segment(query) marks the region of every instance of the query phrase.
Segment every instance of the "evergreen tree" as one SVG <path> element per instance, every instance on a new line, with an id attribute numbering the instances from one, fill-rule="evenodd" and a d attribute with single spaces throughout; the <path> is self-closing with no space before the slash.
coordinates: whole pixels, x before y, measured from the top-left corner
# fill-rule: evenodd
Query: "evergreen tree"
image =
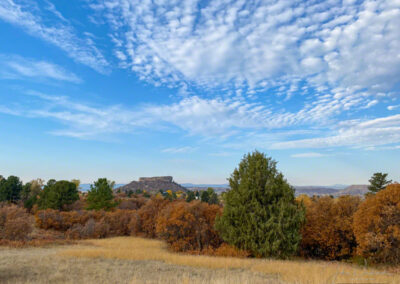
<path id="1" fill-rule="evenodd" d="M 372 177 L 369 180 L 370 184 L 368 188 L 372 193 L 376 193 L 383 189 L 389 184 L 393 181 L 391 180 L 387 180 L 388 173 L 383 173 L 377 172 L 379 173 L 374 173 Z"/>
<path id="2" fill-rule="evenodd" d="M 91 188 L 87 196 L 87 205 L 88 203 L 87 209 L 92 210 L 99 210 L 103 209 L 105 210 L 109 210 L 116 206 L 117 204 L 114 199 L 112 188 L 114 183 L 109 181 L 105 178 L 99 178 L 94 184 L 90 186 Z"/>
<path id="3" fill-rule="evenodd" d="M 3 201 L 17 202 L 20 198 L 20 194 L 23 188 L 23 184 L 21 180 L 18 177 L 14 176 L 10 176 L 6 179 L 2 177 L 0 180 L 0 202 Z"/>
<path id="4" fill-rule="evenodd" d="M 40 193 L 39 198 L 37 202 L 40 209 L 45 209 L 49 208 L 54 209 L 61 210 L 66 206 L 64 205 L 69 205 L 79 199 L 79 194 L 76 185 L 72 182 L 67 181 L 63 180 L 61 181 L 49 180 L 47 184 L 44 188 Z"/>
<path id="5" fill-rule="evenodd" d="M 287 182 L 282 175 L 276 168 L 276 162 L 262 153 L 255 151 L 244 156 L 238 167 L 234 171 L 229 179 L 230 189 L 224 196 L 225 206 L 222 215 L 216 219 L 216 228 L 225 241 L 241 249 L 249 251 L 255 256 L 269 256 L 281 258 L 285 258 L 296 253 L 301 237 L 299 230 L 304 220 L 304 208 L 295 202 L 294 190 Z"/>
<path id="6" fill-rule="evenodd" d="M 195 196 L 194 192 L 192 191 L 188 191 L 186 201 L 189 202 L 190 202 L 196 199 Z"/>
<path id="7" fill-rule="evenodd" d="M 32 209 L 33 205 L 37 202 L 37 198 L 42 190 L 44 181 L 41 179 L 35 179 L 37 180 L 32 180 L 32 181 L 25 184 L 21 192 L 21 199 L 24 203 L 24 207 L 28 209 L 28 210 Z"/>
<path id="8" fill-rule="evenodd" d="M 209 192 L 206 190 L 205 190 L 201 192 L 200 197 L 201 202 L 203 202 L 208 203 L 209 201 Z"/>
<path id="9" fill-rule="evenodd" d="M 209 187 L 207 190 L 208 194 L 208 203 L 211 204 L 219 204 L 218 196 L 216 192 L 215 192 L 213 188 Z"/>

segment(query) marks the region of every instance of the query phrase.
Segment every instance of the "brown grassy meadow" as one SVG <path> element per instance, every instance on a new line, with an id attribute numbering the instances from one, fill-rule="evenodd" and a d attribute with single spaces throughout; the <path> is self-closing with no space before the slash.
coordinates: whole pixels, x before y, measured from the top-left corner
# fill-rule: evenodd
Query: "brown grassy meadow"
<path id="1" fill-rule="evenodd" d="M 372 269 L 367 269 L 344 263 L 316 261 L 288 261 L 261 259 L 230 258 L 179 254 L 168 251 L 165 244 L 161 241 L 132 237 L 117 237 L 115 238 L 81 241 L 76 245 L 70 245 L 42 248 L 26 248 L 20 249 L 0 248 L 0 283 L 7 283 L 297 283 L 301 284 L 340 283 L 400 283 L 400 275 Z"/>

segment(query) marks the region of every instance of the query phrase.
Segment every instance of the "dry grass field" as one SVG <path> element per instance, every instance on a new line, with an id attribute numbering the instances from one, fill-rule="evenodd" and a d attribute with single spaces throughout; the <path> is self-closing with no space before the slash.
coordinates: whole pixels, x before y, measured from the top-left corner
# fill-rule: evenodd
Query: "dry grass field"
<path id="1" fill-rule="evenodd" d="M 304 261 L 285 261 L 258 259 L 247 259 L 199 256 L 178 254 L 167 251 L 164 243 L 160 241 L 130 237 L 120 237 L 107 239 L 82 241 L 77 245 L 60 246 L 48 248 L 26 248 L 20 249 L 0 248 L 0 283 L 7 283 L 268 283 L 294 283 L 309 284 L 332 283 L 400 283 L 400 275 L 371 269 L 365 269 L 347 264 L 332 262 Z"/>

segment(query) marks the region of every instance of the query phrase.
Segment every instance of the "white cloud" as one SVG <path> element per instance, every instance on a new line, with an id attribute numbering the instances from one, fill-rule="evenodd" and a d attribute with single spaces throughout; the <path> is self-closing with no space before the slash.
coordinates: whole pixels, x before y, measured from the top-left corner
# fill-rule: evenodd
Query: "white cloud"
<path id="1" fill-rule="evenodd" d="M 315 148 L 338 147 L 344 146 L 349 147 L 370 147 L 382 145 L 388 145 L 398 143 L 400 143 L 400 114 L 396 115 L 361 121 L 346 121 L 340 125 L 333 135 L 321 137 L 280 142 L 273 144 L 270 148 L 279 149 L 302 148 Z"/>
<path id="2" fill-rule="evenodd" d="M 114 31 L 113 38 L 117 43 L 115 55 L 143 79 L 156 83 L 175 84 L 185 81 L 206 87 L 231 85 L 237 88 L 263 89 L 289 83 L 299 79 L 305 80 L 312 86 L 334 88 L 353 88 L 353 94 L 364 88 L 371 94 L 382 91 L 388 91 L 400 81 L 400 58 L 397 53 L 400 48 L 400 5 L 398 1 L 341 1 L 325 1 L 321 2 L 305 1 L 270 1 L 261 3 L 254 1 L 214 1 L 200 4 L 196 1 L 143 1 L 139 3 L 129 0 L 108 0 L 92 6 L 104 13 Z"/>
<path id="3" fill-rule="evenodd" d="M 366 120 L 344 120 L 333 127 L 329 124 L 306 128 L 298 129 L 298 125 L 316 124 L 316 121 L 321 120 L 321 113 L 325 112 L 334 107 L 330 102 L 326 107 L 320 102 L 311 105 L 310 109 L 303 109 L 296 113 L 274 113 L 259 104 L 251 104 L 238 100 L 211 99 L 207 100 L 196 97 L 185 98 L 173 104 L 155 105 L 143 105 L 132 108 L 123 107 L 119 105 L 105 106 L 90 106 L 86 104 L 73 101 L 67 97 L 51 95 L 30 91 L 25 93 L 38 101 L 26 105 L 13 103 L 13 108 L 0 104 L 0 112 L 11 115 L 23 116 L 31 118 L 48 118 L 57 121 L 66 126 L 66 128 L 53 130 L 51 134 L 73 137 L 83 139 L 101 139 L 110 134 L 127 133 L 133 133 L 150 129 L 154 131 L 175 131 L 179 129 L 189 134 L 199 136 L 223 146 L 228 149 L 249 148 L 276 149 L 353 147 L 367 149 L 368 147 L 387 146 L 400 143 L 400 114 Z M 195 150 L 189 147 L 166 148 L 163 152 L 178 153 Z M 305 153 L 294 156 L 299 157 Z"/>
<path id="4" fill-rule="evenodd" d="M 55 24 L 51 25 L 47 24 L 49 18 L 40 16 L 41 11 L 34 2 L 26 1 L 22 1 L 20 5 L 16 1 L 10 0 L 0 1 L 0 19 L 12 24 L 20 27 L 33 36 L 37 37 L 58 47 L 64 51 L 69 56 L 77 62 L 84 64 L 99 72 L 105 73 L 108 63 L 100 52 L 96 47 L 91 39 L 87 37 L 84 39 L 78 37 L 72 26 L 63 19 L 62 15 L 56 10 L 54 5 L 50 5 L 46 8 L 51 11 L 57 18 L 62 20 Z"/>
<path id="5" fill-rule="evenodd" d="M 46 61 L 40 61 L 29 59 L 14 55 L 0 55 L 0 77 L 12 79 L 27 78 L 38 78 L 51 79 L 63 81 L 67 81 L 75 83 L 79 83 L 83 81 L 76 75 L 63 69 L 62 67 Z"/>
<path id="6" fill-rule="evenodd" d="M 174 154 L 185 153 L 189 153 L 194 152 L 197 148 L 189 146 L 186 146 L 182 147 L 176 147 L 166 148 L 161 151 L 164 153 L 170 153 Z"/>
<path id="7" fill-rule="evenodd" d="M 296 158 L 317 158 L 326 156 L 327 155 L 316 152 L 309 152 L 305 153 L 300 153 L 291 155 L 291 157 Z"/>
<path id="8" fill-rule="evenodd" d="M 400 105 L 391 105 L 386 108 L 390 111 L 391 111 L 396 109 L 400 107 Z"/>

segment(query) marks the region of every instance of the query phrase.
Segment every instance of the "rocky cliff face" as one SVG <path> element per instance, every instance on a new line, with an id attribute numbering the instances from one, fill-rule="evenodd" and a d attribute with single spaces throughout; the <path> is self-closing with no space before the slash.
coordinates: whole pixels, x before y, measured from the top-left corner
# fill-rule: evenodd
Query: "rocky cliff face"
<path id="1" fill-rule="evenodd" d="M 168 182 L 172 183 L 173 181 L 173 177 L 171 176 L 162 176 L 160 177 L 141 177 L 139 178 L 139 182 Z"/>
<path id="2" fill-rule="evenodd" d="M 133 181 L 130 183 L 116 189 L 125 192 L 140 190 L 145 190 L 150 193 L 156 193 L 161 190 L 165 191 L 170 190 L 174 192 L 179 191 L 187 191 L 186 188 L 174 182 L 172 176 L 164 176 L 162 177 L 143 177 L 139 178 L 139 181 Z"/>

